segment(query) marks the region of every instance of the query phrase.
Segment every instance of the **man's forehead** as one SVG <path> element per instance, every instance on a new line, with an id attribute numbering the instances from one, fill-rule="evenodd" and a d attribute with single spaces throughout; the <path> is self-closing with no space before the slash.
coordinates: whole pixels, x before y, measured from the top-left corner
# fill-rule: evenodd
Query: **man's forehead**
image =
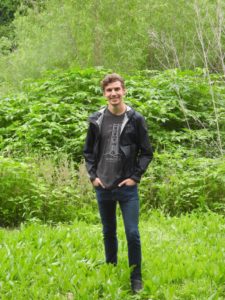
<path id="1" fill-rule="evenodd" d="M 105 89 L 111 88 L 122 87 L 122 85 L 120 81 L 117 81 L 110 83 L 106 85 Z"/>

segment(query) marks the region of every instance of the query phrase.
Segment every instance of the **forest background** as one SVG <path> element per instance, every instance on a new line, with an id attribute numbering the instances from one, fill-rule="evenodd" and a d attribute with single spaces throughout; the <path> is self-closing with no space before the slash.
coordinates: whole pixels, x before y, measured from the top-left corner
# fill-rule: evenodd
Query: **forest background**
<path id="1" fill-rule="evenodd" d="M 92 242 L 98 249 L 100 236 L 92 238 L 84 233 L 87 227 L 94 232 L 99 222 L 94 192 L 86 174 L 82 156 L 82 152 L 87 126 L 88 115 L 106 103 L 99 85 L 102 78 L 109 72 L 119 72 L 126 80 L 127 89 L 126 102 L 144 115 L 148 123 L 150 136 L 155 152 L 154 158 L 140 185 L 142 229 L 151 232 L 151 238 L 144 238 L 144 253 L 153 260 L 146 262 L 145 272 L 151 279 L 147 280 L 141 299 L 224 299 L 225 293 L 223 268 L 225 256 L 224 248 L 225 172 L 224 150 L 225 136 L 225 34 L 225 4 L 219 0 L 161 1 L 147 0 L 113 1 L 87 0 L 83 2 L 74 0 L 37 0 L 2 0 L 0 4 L 0 120 L 0 225 L 4 227 L 15 227 L 21 231 L 13 230 L 0 249 L 5 260 L 3 276 L 0 280 L 1 294 L 5 298 L 29 299 L 27 289 L 34 299 L 90 299 L 90 293 L 94 299 L 131 299 L 126 284 L 126 258 L 124 254 L 123 275 L 119 269 L 110 270 L 115 281 L 108 286 L 95 284 L 95 268 L 101 256 L 91 246 Z M 46 286 L 39 288 L 44 277 L 30 274 L 30 268 L 34 268 L 21 253 L 28 244 L 32 245 L 28 261 L 36 261 L 43 274 L 54 266 L 55 275 L 48 273 Z M 68 268 L 61 272 L 61 266 L 64 259 L 70 266 L 68 248 L 81 258 L 77 271 Z M 56 248 L 53 261 L 44 262 L 51 242 Z M 87 251 L 83 251 L 73 233 L 74 229 L 83 237 Z M 109 269 L 100 264 L 100 281 L 106 280 Z M 74 274 L 80 269 L 83 277 L 89 276 L 88 284 L 79 281 Z M 164 261 L 156 254 L 157 250 L 166 247 Z M 4 240 L 9 230 L 3 229 L 0 236 Z M 64 247 L 64 254 L 59 258 L 58 247 Z M 36 248 L 44 249 L 40 260 Z M 15 265 L 15 256 L 22 256 Z M 197 236 L 201 237 L 198 247 L 196 243 Z M 18 248 L 14 246 L 15 240 L 19 241 Z M 192 263 L 197 254 L 198 263 Z M 203 254 L 208 248 L 207 259 Z M 176 253 L 172 262 L 171 253 Z M 64 272 L 68 272 L 68 277 L 64 278 Z M 176 247 L 182 241 L 182 248 Z M 42 233 L 46 237 L 43 244 Z M 189 250 L 190 256 L 184 256 Z M 57 236 L 51 240 L 53 233 Z M 154 274 L 148 273 L 150 268 Z"/>

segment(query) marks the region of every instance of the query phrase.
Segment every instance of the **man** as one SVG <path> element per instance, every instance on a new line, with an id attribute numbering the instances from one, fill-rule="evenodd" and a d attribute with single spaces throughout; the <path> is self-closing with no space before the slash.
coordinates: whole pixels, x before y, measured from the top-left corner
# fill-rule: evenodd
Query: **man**
<path id="1" fill-rule="evenodd" d="M 146 124 L 143 116 L 125 104 L 123 99 L 126 93 L 123 78 L 116 74 L 109 74 L 103 79 L 102 84 L 103 94 L 108 102 L 108 106 L 89 116 L 89 125 L 84 150 L 84 154 L 87 170 L 96 192 L 99 210 L 103 227 L 103 231 L 106 261 L 108 263 L 117 264 L 117 255 L 118 247 L 116 229 L 116 206 L 118 201 L 122 212 L 128 246 L 128 253 L 129 265 L 131 268 L 131 287 L 134 293 L 142 290 L 141 259 L 141 248 L 140 237 L 138 228 L 139 210 L 139 202 L 137 185 L 140 181 L 142 175 L 153 157 L 152 149 L 148 137 Z"/>

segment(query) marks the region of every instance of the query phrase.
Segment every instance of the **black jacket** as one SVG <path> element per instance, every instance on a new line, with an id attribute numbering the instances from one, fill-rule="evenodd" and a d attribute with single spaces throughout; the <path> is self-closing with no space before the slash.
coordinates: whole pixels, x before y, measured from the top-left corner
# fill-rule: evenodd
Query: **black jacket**
<path id="1" fill-rule="evenodd" d="M 123 177 L 121 179 L 131 178 L 137 182 L 139 182 L 143 173 L 144 173 L 153 157 L 153 153 L 152 148 L 150 144 L 148 136 L 146 123 L 142 115 L 137 112 L 133 109 L 127 105 L 127 111 L 124 118 L 123 122 L 121 126 L 120 141 L 120 150 L 123 156 L 122 163 L 123 163 L 122 170 Z M 86 164 L 87 170 L 92 181 L 97 177 L 96 172 L 99 159 L 100 130 L 104 112 L 106 108 L 104 108 L 99 111 L 92 114 L 89 118 L 89 125 L 83 152 Z"/>

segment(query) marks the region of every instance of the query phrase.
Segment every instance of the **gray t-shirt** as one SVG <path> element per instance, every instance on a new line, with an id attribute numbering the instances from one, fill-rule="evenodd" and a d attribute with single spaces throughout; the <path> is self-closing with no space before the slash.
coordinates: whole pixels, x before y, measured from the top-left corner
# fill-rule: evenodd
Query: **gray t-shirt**
<path id="1" fill-rule="evenodd" d="M 101 127 L 101 131 L 100 154 L 100 160 L 97 167 L 97 175 L 100 179 L 105 187 L 108 189 L 116 187 L 118 183 L 119 179 L 121 179 L 122 169 L 122 159 L 121 154 L 119 150 L 119 142 L 121 126 L 124 118 L 124 114 L 118 116 L 113 114 L 106 108 L 103 119 Z"/>

